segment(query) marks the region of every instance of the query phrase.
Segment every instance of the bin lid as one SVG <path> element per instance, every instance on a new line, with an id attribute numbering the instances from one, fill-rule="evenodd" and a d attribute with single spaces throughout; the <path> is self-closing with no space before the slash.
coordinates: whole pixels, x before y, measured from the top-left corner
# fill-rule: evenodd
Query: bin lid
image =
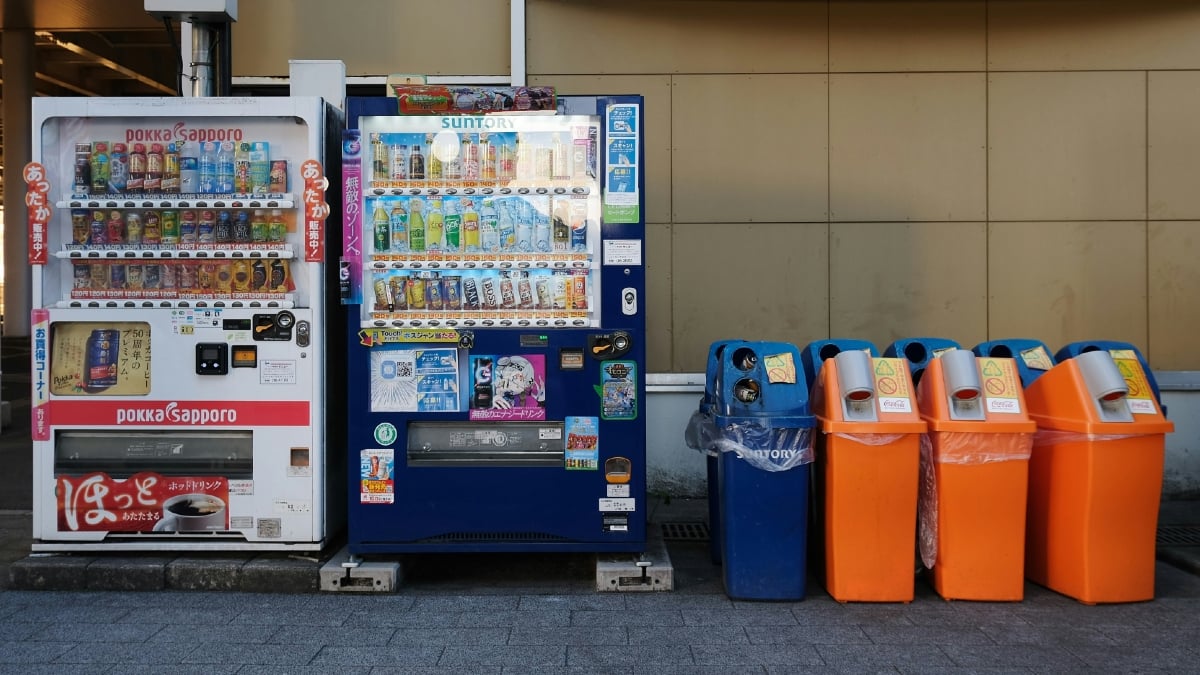
<path id="1" fill-rule="evenodd" d="M 875 421 L 847 420 L 843 406 L 843 393 L 838 375 L 838 362 L 836 358 L 826 359 L 821 365 L 819 374 L 815 381 L 812 401 L 822 431 L 826 433 L 861 434 L 920 434 L 926 431 L 926 422 L 922 420 L 916 404 L 910 371 L 904 358 L 870 358 L 873 372 L 871 398 L 864 404 L 873 406 Z"/>
<path id="2" fill-rule="evenodd" d="M 1129 413 L 1120 412 L 1127 420 L 1114 419 L 1109 409 L 1107 420 L 1098 408 L 1099 403 L 1094 397 L 1103 392 L 1095 392 L 1090 387 L 1083 368 L 1103 365 L 1103 363 L 1090 364 L 1092 354 L 1086 354 L 1078 357 L 1064 360 L 1033 382 L 1025 392 L 1031 416 L 1041 429 L 1103 435 L 1117 435 L 1164 434 L 1174 431 L 1174 424 L 1164 417 L 1142 371 L 1139 362 L 1133 359 L 1126 360 L 1118 366 L 1114 360 L 1108 366 L 1113 386 L 1107 388 L 1114 394 L 1125 392 L 1107 405 L 1125 405 Z M 1099 361 L 1109 361 L 1109 357 L 1097 355 Z"/>
<path id="3" fill-rule="evenodd" d="M 1036 431 L 1037 425 L 1029 416 L 1023 391 L 1012 358 L 976 357 L 975 364 L 979 377 L 979 395 L 975 403 L 983 409 L 980 419 L 953 419 L 941 358 L 932 359 L 917 389 L 921 418 L 927 422 L 929 431 L 992 433 L 1031 433 Z"/>

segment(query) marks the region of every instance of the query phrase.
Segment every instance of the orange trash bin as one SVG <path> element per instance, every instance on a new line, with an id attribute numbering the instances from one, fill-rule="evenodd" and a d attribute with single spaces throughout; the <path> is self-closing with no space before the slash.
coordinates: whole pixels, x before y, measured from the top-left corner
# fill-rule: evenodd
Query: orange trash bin
<path id="1" fill-rule="evenodd" d="M 1163 478 L 1166 433 L 1173 431 L 1175 425 L 1164 418 L 1136 355 L 1095 351 L 1061 362 L 1033 383 L 1026 393 L 1031 416 L 1038 425 L 1030 466 L 1026 562 L 1027 576 L 1034 582 L 1088 604 L 1144 601 L 1154 598 L 1157 523 Z"/>
<path id="2" fill-rule="evenodd" d="M 824 584 L 831 597 L 840 602 L 910 602 L 914 595 L 913 544 L 915 540 L 921 434 L 927 429 L 915 403 L 910 373 L 904 358 L 873 358 L 863 351 L 846 351 L 822 362 L 814 396 L 815 408 L 822 433 L 817 456 L 818 510 L 822 515 Z"/>
<path id="3" fill-rule="evenodd" d="M 966 350 L 950 350 L 930 362 L 918 388 L 918 405 L 929 430 L 923 449 L 919 523 L 921 556 L 927 567 L 931 568 L 933 589 L 946 600 L 1019 601 L 1023 599 L 1025 527 L 1029 456 L 1036 425 L 1028 416 L 1015 364 L 1010 358 L 978 357 Z"/>

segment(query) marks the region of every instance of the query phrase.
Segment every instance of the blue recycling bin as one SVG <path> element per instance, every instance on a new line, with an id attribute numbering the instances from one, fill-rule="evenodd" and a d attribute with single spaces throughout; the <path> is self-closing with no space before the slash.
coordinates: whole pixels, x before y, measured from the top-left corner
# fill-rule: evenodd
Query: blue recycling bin
<path id="1" fill-rule="evenodd" d="M 805 596 L 809 470 L 816 417 L 810 411 L 807 388 L 798 367 L 801 355 L 793 344 L 778 342 L 748 342 L 726 346 L 719 359 L 714 418 L 715 444 L 717 451 L 721 558 L 726 592 L 731 599 L 756 600 L 800 600 Z"/>
<path id="2" fill-rule="evenodd" d="M 1165 417 L 1168 411 L 1163 404 L 1160 389 L 1147 360 L 1139 349 L 1133 344 L 1126 342 L 1106 340 L 1072 342 L 1064 346 L 1055 354 L 1056 362 L 1061 362 L 1087 352 L 1098 351 L 1129 350 L 1134 353 L 1141 365 L 1145 376 L 1157 402 Z"/>
<path id="3" fill-rule="evenodd" d="M 1046 344 L 1037 339 L 1010 338 L 994 340 L 980 343 L 971 350 L 976 356 L 987 357 L 1013 358 L 1023 387 L 1026 388 L 1057 363 Z"/>
<path id="4" fill-rule="evenodd" d="M 914 386 L 918 384 L 929 362 L 943 351 L 961 348 L 958 342 L 950 339 L 934 337 L 915 337 L 898 339 L 886 348 L 884 356 L 890 358 L 905 358 L 908 362 Z"/>
<path id="5" fill-rule="evenodd" d="M 717 456 L 711 452 L 706 452 L 706 461 L 710 558 L 714 564 L 721 565 L 720 522 L 720 502 L 718 490 L 719 481 Z M 705 391 L 699 405 L 699 414 L 712 417 L 715 413 L 717 396 L 716 391 L 720 388 L 721 360 L 726 349 L 733 345 L 745 344 L 746 340 L 736 339 L 715 341 L 710 345 L 706 367 Z"/>
<path id="6" fill-rule="evenodd" d="M 842 352 L 859 350 L 868 352 L 872 357 L 878 357 L 879 353 L 874 344 L 865 340 L 849 338 L 832 338 L 812 342 L 804 347 L 801 354 L 806 386 L 811 393 L 814 381 L 819 373 L 823 362 L 827 359 L 832 358 Z"/>

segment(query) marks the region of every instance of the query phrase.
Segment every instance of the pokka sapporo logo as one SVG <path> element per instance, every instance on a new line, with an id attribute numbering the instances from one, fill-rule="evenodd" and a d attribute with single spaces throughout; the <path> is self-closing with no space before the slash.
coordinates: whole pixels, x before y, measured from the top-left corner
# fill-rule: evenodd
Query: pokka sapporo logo
<path id="1" fill-rule="evenodd" d="M 609 365 L 606 368 L 606 372 L 615 379 L 624 379 L 628 377 L 630 373 L 628 365 L 618 363 Z"/>
<path id="2" fill-rule="evenodd" d="M 238 411 L 232 408 L 208 407 L 191 407 L 181 406 L 178 402 L 172 401 L 160 407 L 121 407 L 116 410 L 117 424 L 158 423 L 202 425 L 207 424 L 232 423 L 237 421 Z"/>
<path id="3" fill-rule="evenodd" d="M 186 122 L 176 122 L 173 126 L 159 128 L 149 127 L 129 128 L 125 130 L 125 143 L 138 142 L 174 142 L 185 141 L 191 143 L 214 142 L 228 141 L 239 142 L 243 140 L 243 130 L 235 127 L 200 127 L 196 128 L 188 127 Z"/>

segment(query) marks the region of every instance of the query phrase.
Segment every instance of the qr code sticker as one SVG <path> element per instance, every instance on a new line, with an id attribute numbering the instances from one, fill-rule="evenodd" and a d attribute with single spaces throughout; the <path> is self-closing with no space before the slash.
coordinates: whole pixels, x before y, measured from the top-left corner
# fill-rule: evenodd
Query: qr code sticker
<path id="1" fill-rule="evenodd" d="M 412 378 L 415 373 L 415 364 L 411 361 L 397 360 L 396 365 L 396 378 Z"/>

